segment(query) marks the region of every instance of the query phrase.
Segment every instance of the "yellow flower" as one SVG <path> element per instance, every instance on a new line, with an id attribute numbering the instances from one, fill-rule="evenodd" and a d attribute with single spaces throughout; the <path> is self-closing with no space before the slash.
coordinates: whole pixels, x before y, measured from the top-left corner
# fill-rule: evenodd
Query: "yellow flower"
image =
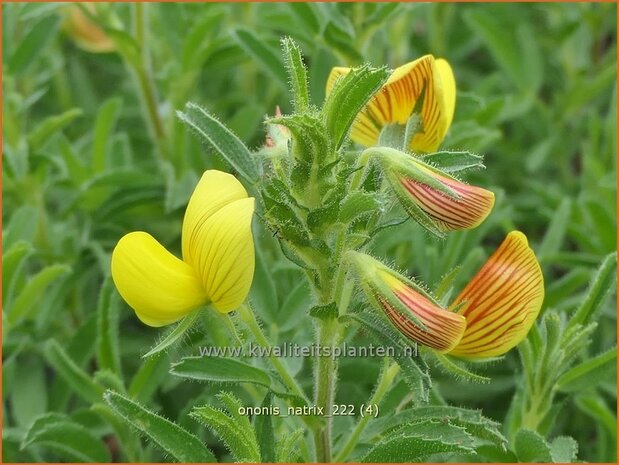
<path id="1" fill-rule="evenodd" d="M 115 44 L 100 26 L 94 22 L 76 5 L 67 6 L 64 28 L 68 34 L 80 48 L 92 53 L 106 53 L 115 51 Z M 95 12 L 96 6 L 90 3 L 83 3 L 84 8 L 93 13 Z"/>
<path id="2" fill-rule="evenodd" d="M 120 294 L 135 311 L 139 319 L 147 325 L 158 327 L 175 322 L 200 306 L 209 303 L 219 312 L 226 313 L 235 309 L 246 299 L 253 277 L 255 261 L 251 224 L 254 208 L 254 198 L 250 198 L 240 182 L 230 174 L 214 170 L 205 171 L 190 199 L 184 218 L 182 230 L 182 248 L 183 260 L 178 259 L 146 232 L 132 232 L 121 238 L 113 251 L 111 267 L 113 280 Z"/>
<path id="3" fill-rule="evenodd" d="M 544 296 L 543 278 L 539 264 L 524 235 L 517 231 L 512 231 L 505 240 L 453 302 L 449 309 L 443 308 L 417 285 L 369 256 L 354 252 L 350 254 L 354 268 L 368 297 L 384 312 L 398 330 L 409 339 L 429 347 L 439 352 L 470 359 L 496 357 L 504 354 L 522 341 L 532 326 L 540 311 Z"/>
<path id="4" fill-rule="evenodd" d="M 409 149 L 421 152 L 434 152 L 438 149 L 450 126 L 454 115 L 456 96 L 455 78 L 448 62 L 443 59 L 436 59 L 431 55 L 426 55 L 418 59 L 395 69 L 383 87 L 359 114 L 353 124 L 351 131 L 352 140 L 367 147 L 376 145 L 382 128 L 388 124 L 396 124 L 405 125 L 416 106 L 419 99 L 423 94 L 423 103 L 419 110 L 423 129 L 412 138 Z M 334 67 L 327 80 L 327 94 L 330 92 L 338 78 L 350 72 L 350 68 Z"/>

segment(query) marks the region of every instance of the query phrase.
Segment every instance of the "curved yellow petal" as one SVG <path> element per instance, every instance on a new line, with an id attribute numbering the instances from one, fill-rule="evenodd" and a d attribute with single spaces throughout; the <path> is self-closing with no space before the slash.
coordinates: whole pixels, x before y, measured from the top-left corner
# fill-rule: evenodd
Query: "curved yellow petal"
<path id="1" fill-rule="evenodd" d="M 502 355 L 522 341 L 525 337 L 539 314 L 544 299 L 544 285 L 541 269 L 533 252 L 529 246 L 525 235 L 517 231 L 510 232 L 505 240 L 455 300 L 452 306 L 464 305 L 459 309 L 459 314 L 467 319 L 467 328 L 461 341 L 450 354 L 467 358 L 484 358 Z"/>
<path id="2" fill-rule="evenodd" d="M 207 301 L 207 296 L 194 270 L 167 250 L 150 235 L 144 232 L 133 232 L 122 237 L 114 249 L 111 262 L 112 278 L 119 292 L 124 299 L 134 310 L 141 321 L 148 325 L 157 327 L 175 322 Z"/>
<path id="3" fill-rule="evenodd" d="M 203 216 L 203 221 L 195 226 L 195 234 L 191 235 L 187 247 L 193 259 L 194 266 L 208 297 L 215 309 L 223 313 L 236 309 L 246 298 L 250 288 L 253 277 L 255 262 L 253 238 L 251 228 L 251 223 L 254 210 L 254 198 L 244 198 L 229 203 L 211 215 Z"/>
<path id="4" fill-rule="evenodd" d="M 453 116 L 455 111 L 456 97 L 456 86 L 455 79 L 452 68 L 446 60 L 441 58 L 436 60 L 435 65 L 439 75 L 443 92 L 445 107 L 445 113 L 446 131 L 448 130 L 453 120 Z"/>
<path id="5" fill-rule="evenodd" d="M 66 8 L 64 27 L 67 33 L 75 42 L 79 47 L 89 52 L 96 53 L 107 53 L 115 50 L 115 44 L 100 26 L 94 22 L 76 5 L 71 5 Z M 94 13 L 96 8 L 92 3 L 82 3 L 83 7 Z"/>
<path id="6" fill-rule="evenodd" d="M 377 143 L 382 128 L 387 124 L 405 124 L 415 109 L 420 112 L 423 129 L 412 138 L 410 149 L 427 153 L 436 151 L 445 136 L 452 121 L 455 107 L 455 80 L 449 64 L 443 59 L 436 60 L 432 55 L 426 55 L 394 70 L 383 87 L 358 115 L 351 129 L 351 139 L 364 146 L 371 146 Z M 327 81 L 327 94 L 331 90 L 338 77 L 348 74 L 350 68 L 335 67 L 331 72 Z M 416 108 L 418 101 L 423 94 L 423 102 L 420 108 Z"/>
<path id="7" fill-rule="evenodd" d="M 190 265 L 194 265 L 196 261 L 194 250 L 199 237 L 204 234 L 203 228 L 207 220 L 220 209 L 233 202 L 247 197 L 247 193 L 243 186 L 233 175 L 216 170 L 206 170 L 203 175 L 190 198 L 184 217 L 182 229 L 182 246 L 183 260 Z"/>
<path id="8" fill-rule="evenodd" d="M 329 95 L 338 78 L 342 77 L 348 74 L 351 70 L 351 68 L 343 67 L 333 67 L 327 79 L 326 86 L 326 95 Z"/>

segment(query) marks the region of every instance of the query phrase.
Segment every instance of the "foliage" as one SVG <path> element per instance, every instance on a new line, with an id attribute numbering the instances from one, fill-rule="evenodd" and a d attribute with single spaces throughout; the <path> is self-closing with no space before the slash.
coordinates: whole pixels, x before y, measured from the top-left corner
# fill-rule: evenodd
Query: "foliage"
<path id="1" fill-rule="evenodd" d="M 300 416 L 239 416 L 238 406 L 306 406 L 315 368 L 307 358 L 282 359 L 278 363 L 298 381 L 296 393 L 269 359 L 247 357 L 220 361 L 198 356 L 197 347 L 247 345 L 258 323 L 237 311 L 229 325 L 211 311 L 196 314 L 196 325 L 157 355 L 142 357 L 162 334 L 140 324 L 114 290 L 109 277 L 111 249 L 124 233 L 145 228 L 171 250 L 179 252 L 182 212 L 202 171 L 213 168 L 237 173 L 253 196 L 264 173 L 254 159 L 264 152 L 265 129 L 283 124 L 308 145 L 299 149 L 287 190 L 271 176 L 255 226 L 257 266 L 250 300 L 263 332 L 272 343 L 312 344 L 314 333 L 309 314 L 328 323 L 335 311 L 323 281 L 334 272 L 320 253 L 338 246 L 326 232 L 333 224 L 354 225 L 384 206 L 385 198 L 337 192 L 336 186 L 355 172 L 338 172 L 322 178 L 321 192 L 333 189 L 335 202 L 297 202 L 311 180 L 303 170 L 316 159 L 328 166 L 346 138 L 350 122 L 387 76 L 387 70 L 426 53 L 447 58 L 456 72 L 458 91 L 455 120 L 442 147 L 455 158 L 434 157 L 446 172 L 480 166 L 476 153 L 484 153 L 486 170 L 473 172 L 467 180 L 497 192 L 496 207 L 482 226 L 434 241 L 420 225 L 396 215 L 377 229 L 369 250 L 429 285 L 442 302 L 454 296 L 508 230 L 524 230 L 542 265 L 546 286 L 543 313 L 526 341 L 502 360 L 478 366 L 452 366 L 431 355 L 398 360 L 400 368 L 380 401 L 378 418 L 366 420 L 346 459 L 358 461 L 616 461 L 616 24 L 615 4 L 412 4 L 392 3 L 100 4 L 84 13 L 110 36 L 116 52 L 93 54 L 77 47 L 66 27 L 68 4 L 16 3 L 3 6 L 3 461 L 306 461 L 314 460 L 311 432 L 324 426 Z M 341 358 L 335 404 L 366 404 L 387 372 L 377 359 Z M 402 345 L 397 334 L 361 311 L 344 317 L 346 342 Z M 334 457 L 344 448 L 361 416 L 338 416 L 333 419 Z M 347 82 L 342 82 L 325 102 L 325 81 L 332 66 L 365 65 Z M 351 293 L 351 308 L 362 308 L 361 295 Z M 297 264 L 315 263 L 316 273 L 306 273 Z M 311 301 L 313 292 L 324 292 L 325 301 Z M 283 114 L 292 116 L 272 117 L 278 104 Z"/>

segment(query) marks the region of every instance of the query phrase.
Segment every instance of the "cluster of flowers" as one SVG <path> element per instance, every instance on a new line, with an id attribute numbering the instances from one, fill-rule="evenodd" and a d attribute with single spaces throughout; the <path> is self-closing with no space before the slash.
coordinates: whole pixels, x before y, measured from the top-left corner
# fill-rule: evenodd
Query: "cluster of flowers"
<path id="1" fill-rule="evenodd" d="M 123 237 L 115 248 L 112 258 L 112 275 L 119 292 L 144 323 L 155 327 L 173 323 L 202 305 L 209 303 L 220 312 L 231 312 L 246 299 L 254 273 L 254 248 L 251 229 L 254 201 L 233 176 L 217 171 L 206 171 L 188 203 L 182 230 L 183 261 L 177 258 L 146 232 L 133 232 Z M 540 311 L 544 294 L 543 277 L 538 263 L 523 234 L 514 230 L 448 308 L 444 308 L 417 284 L 368 255 L 354 251 L 347 252 L 346 258 L 369 300 L 382 311 L 403 335 L 436 351 L 466 358 L 487 358 L 502 355 L 520 342 L 526 335 Z M 436 152 L 451 124 L 454 115 L 456 90 L 454 76 L 447 61 L 427 55 L 395 70 L 382 88 L 356 118 L 350 133 L 352 140 L 364 146 L 375 146 L 386 126 L 408 126 L 412 114 L 419 119 L 421 130 L 415 131 L 404 150 L 383 150 L 377 158 L 394 192 L 407 212 L 429 230 L 440 233 L 477 227 L 487 217 L 494 205 L 494 194 L 487 190 L 466 184 L 424 160 L 423 154 Z M 333 68 L 327 83 L 328 92 L 339 78 L 351 71 L 346 68 Z"/>

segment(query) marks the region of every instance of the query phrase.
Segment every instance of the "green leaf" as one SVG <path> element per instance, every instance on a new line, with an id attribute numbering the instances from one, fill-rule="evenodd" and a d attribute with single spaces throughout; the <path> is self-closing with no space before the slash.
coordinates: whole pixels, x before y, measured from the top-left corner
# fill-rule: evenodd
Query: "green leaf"
<path id="1" fill-rule="evenodd" d="M 481 411 L 449 406 L 423 406 L 402 411 L 390 416 L 381 417 L 371 422 L 366 429 L 363 436 L 364 440 L 368 441 L 379 435 L 383 435 L 399 427 L 429 420 L 440 421 L 464 428 L 468 434 L 475 438 L 477 445 L 488 444 L 493 444 L 502 449 L 508 441 L 500 431 L 501 424 L 482 416 Z"/>
<path id="2" fill-rule="evenodd" d="M 531 31 L 524 18 L 518 23 L 519 27 L 509 28 L 509 23 L 506 16 L 498 15 L 490 9 L 476 9 L 467 11 L 464 18 L 468 26 L 480 37 L 496 60 L 504 69 L 515 85 L 524 93 L 535 93 L 541 84 L 542 74 L 539 44 L 532 39 L 534 35 Z"/>
<path id="3" fill-rule="evenodd" d="M 172 422 L 148 410 L 129 398 L 123 396 L 116 392 L 107 390 L 104 395 L 105 401 L 113 411 L 117 415 L 160 448 L 179 462 L 209 462 L 216 462 L 215 456 L 202 442 L 199 438 Z"/>
<path id="4" fill-rule="evenodd" d="M 24 241 L 32 243 L 36 233 L 39 220 L 39 212 L 37 208 L 29 205 L 23 205 L 12 213 L 7 225 L 2 232 L 2 242 L 3 250 L 9 250 L 13 245 L 19 241 Z"/>
<path id="5" fill-rule="evenodd" d="M 592 317 L 600 308 L 615 285 L 617 260 L 616 251 L 605 257 L 592 280 L 588 290 L 587 295 L 580 306 L 570 320 L 568 327 L 573 327 L 578 324 L 585 324 L 589 322 Z"/>
<path id="6" fill-rule="evenodd" d="M 103 389 L 93 381 L 91 377 L 84 371 L 71 359 L 63 348 L 54 340 L 49 340 L 44 347 L 44 356 L 47 362 L 53 367 L 56 372 L 73 390 L 76 393 L 89 403 L 95 403 L 100 401 L 103 393 Z"/>
<path id="7" fill-rule="evenodd" d="M 348 224 L 357 219 L 367 216 L 380 210 L 382 206 L 376 194 L 364 192 L 353 192 L 342 201 L 339 211 L 338 221 L 344 224 Z"/>
<path id="8" fill-rule="evenodd" d="M 427 163 L 446 173 L 453 173 L 473 169 L 485 168 L 483 161 L 483 157 L 467 151 L 440 151 L 423 156 L 422 160 Z"/>
<path id="9" fill-rule="evenodd" d="M 298 451 L 299 447 L 298 443 L 303 440 L 304 432 L 302 429 L 298 429 L 289 434 L 284 435 L 283 439 L 277 443 L 276 463 L 300 463 Z"/>
<path id="10" fill-rule="evenodd" d="M 327 24 L 323 34 L 325 42 L 330 46 L 353 63 L 360 63 L 363 61 L 363 57 L 357 50 L 353 44 L 355 43 L 354 37 L 347 31 L 338 26 L 336 23 L 331 21 Z"/>
<path id="11" fill-rule="evenodd" d="M 555 212 L 547 229 L 541 244 L 537 251 L 540 261 L 544 261 L 545 257 L 552 254 L 557 253 L 560 249 L 564 239 L 570 219 L 571 213 L 571 200 L 568 198 L 564 198 Z"/>
<path id="12" fill-rule="evenodd" d="M 19 426 L 24 428 L 30 426 L 33 420 L 47 410 L 48 400 L 47 384 L 46 375 L 42 361 L 38 358 L 22 354 L 17 360 L 14 375 L 14 388 L 11 393 L 11 409 L 12 417 Z"/>
<path id="13" fill-rule="evenodd" d="M 58 30 L 59 21 L 59 17 L 55 15 L 44 17 L 35 24 L 21 41 L 7 61 L 7 71 L 12 75 L 19 75 L 25 72 L 35 61 L 44 50 Z"/>
<path id="14" fill-rule="evenodd" d="M 297 113 L 303 112 L 307 110 L 309 106 L 310 100 L 308 85 L 307 72 L 301 53 L 300 49 L 290 37 L 282 39 L 282 46 L 286 68 L 293 97 L 294 109 Z"/>
<path id="15" fill-rule="evenodd" d="M 260 450 L 261 462 L 266 463 L 272 463 L 276 461 L 275 448 L 275 435 L 273 425 L 272 416 L 267 414 L 258 414 L 254 416 L 254 428 L 256 435 L 257 442 L 260 446 Z M 273 396 L 270 391 L 265 397 L 262 403 L 261 407 L 267 409 L 272 405 L 273 400 Z"/>
<path id="16" fill-rule="evenodd" d="M 192 103 L 188 103 L 185 108 L 185 112 L 177 112 L 178 117 L 195 131 L 201 138 L 205 142 L 217 152 L 221 156 L 242 176 L 254 184 L 258 180 L 260 176 L 257 165 L 248 149 L 234 134 L 221 123 L 196 104 Z"/>
<path id="17" fill-rule="evenodd" d="M 264 40 L 254 35 L 251 31 L 244 29 L 238 29 L 233 33 L 237 42 L 246 53 L 262 66 L 262 67 L 275 81 L 283 90 L 287 90 L 287 78 L 284 65 L 278 53 L 266 44 Z"/>
<path id="18" fill-rule="evenodd" d="M 107 100 L 103 103 L 97 114 L 95 122 L 94 132 L 92 146 L 92 167 L 95 174 L 103 171 L 108 167 L 108 153 L 112 136 L 122 105 L 122 101 L 118 96 Z"/>
<path id="19" fill-rule="evenodd" d="M 63 415 L 55 413 L 50 413 L 37 419 L 27 431 L 22 444 L 22 448 L 28 448 L 32 446 L 43 446 L 53 451 L 67 461 L 82 462 L 108 463 L 111 459 L 107 446 L 88 429 Z"/>
<path id="20" fill-rule="evenodd" d="M 16 297 L 11 307 L 8 312 L 7 321 L 9 328 L 16 325 L 25 319 L 32 318 L 35 314 L 38 302 L 48 288 L 56 281 L 70 272 L 72 268 L 67 265 L 61 264 L 57 264 L 48 266 L 29 279 Z"/>
<path id="21" fill-rule="evenodd" d="M 323 107 L 322 112 L 328 132 L 334 140 L 336 149 L 340 147 L 348 133 L 353 122 L 357 115 L 380 88 L 387 79 L 389 74 L 386 68 L 375 68 L 365 65 L 351 71 L 336 82 L 331 92 L 327 97 Z"/>
<path id="22" fill-rule="evenodd" d="M 617 379 L 612 376 L 616 376 L 616 369 L 617 349 L 615 347 L 572 368 L 561 376 L 558 380 L 556 384 L 557 389 L 564 392 L 573 392 L 595 387 L 597 384 L 605 379 Z"/>
<path id="23" fill-rule="evenodd" d="M 332 302 L 324 305 L 319 305 L 311 307 L 309 311 L 309 315 L 315 318 L 326 320 L 330 320 L 338 317 L 338 308 L 336 302 Z"/>
<path id="24" fill-rule="evenodd" d="M 291 11 L 294 16 L 307 28 L 310 34 L 315 35 L 320 32 L 320 23 L 319 18 L 315 10 L 315 6 L 311 3 L 297 2 L 284 3 Z"/>
<path id="25" fill-rule="evenodd" d="M 457 378 L 472 382 L 484 384 L 489 383 L 492 379 L 478 374 L 471 371 L 461 363 L 456 362 L 448 356 L 437 352 L 433 352 L 434 355 L 442 368 L 447 372 L 453 375 Z"/>
<path id="26" fill-rule="evenodd" d="M 365 463 L 388 462 L 414 462 L 423 461 L 435 454 L 456 453 L 465 453 L 474 451 L 472 438 L 463 428 L 434 420 L 429 420 L 404 427 L 389 435 L 372 448 L 360 461 Z"/>
<path id="27" fill-rule="evenodd" d="M 229 358 L 224 358 L 220 356 L 201 356 L 199 357 L 186 357 L 177 363 L 173 363 L 170 372 L 174 375 L 195 380 L 223 383 L 240 383 L 245 382 L 271 387 L 271 379 L 267 372 L 241 361 Z"/>
<path id="28" fill-rule="evenodd" d="M 135 69 L 140 69 L 142 61 L 140 46 L 130 34 L 122 30 L 114 28 L 104 27 L 106 33 L 114 43 L 115 47 L 124 59 Z"/>
<path id="29" fill-rule="evenodd" d="M 157 388 L 159 383 L 167 376 L 168 362 L 168 358 L 165 353 L 160 352 L 157 356 L 150 357 L 142 361 L 142 364 L 130 382 L 128 390 L 130 397 L 140 401 L 147 401 Z"/>
<path id="30" fill-rule="evenodd" d="M 97 323 L 98 330 L 97 335 L 97 344 L 98 360 L 100 368 L 104 369 L 108 369 L 119 375 L 121 374 L 121 367 L 119 350 L 118 321 L 119 299 L 112 280 L 108 277 L 101 287 L 97 311 L 98 318 Z"/>
<path id="31" fill-rule="evenodd" d="M 79 108 L 73 108 L 61 114 L 48 117 L 40 123 L 37 126 L 28 136 L 28 143 L 31 151 L 35 151 L 39 150 L 56 134 L 78 117 L 83 115 L 83 111 Z"/>
<path id="32" fill-rule="evenodd" d="M 190 415 L 197 420 L 209 427 L 225 444 L 237 462 L 261 462 L 260 449 L 257 442 L 254 430 L 246 416 L 239 413 L 239 410 L 242 405 L 239 400 L 234 397 L 229 393 L 222 393 L 217 396 L 226 406 L 228 414 L 208 405 L 201 407 L 194 408 Z"/>
<path id="33" fill-rule="evenodd" d="M 173 330 L 169 331 L 167 335 L 162 338 L 162 340 L 146 353 L 141 358 L 148 358 L 168 348 L 185 335 L 185 334 L 193 325 L 197 319 L 202 309 L 199 308 L 185 317 L 175 326 Z"/>
<path id="34" fill-rule="evenodd" d="M 275 323 L 277 320 L 277 313 L 279 305 L 277 292 L 272 274 L 269 270 L 267 259 L 263 250 L 261 247 L 256 247 L 256 270 L 250 292 L 250 300 L 255 307 L 260 310 L 260 315 L 269 323 Z"/>
<path id="35" fill-rule="evenodd" d="M 360 324 L 369 334 L 377 344 L 387 347 L 393 347 L 394 351 L 393 358 L 401 368 L 405 380 L 419 401 L 427 401 L 431 384 L 431 380 L 428 373 L 428 368 L 424 361 L 416 354 L 417 348 L 404 341 L 401 335 L 396 330 L 377 318 L 365 312 L 359 312 L 357 313 L 351 313 L 340 317 L 340 321 L 345 322 L 354 321 Z M 408 352 L 415 353 L 412 357 Z"/>
<path id="36" fill-rule="evenodd" d="M 554 439 L 550 444 L 552 460 L 555 463 L 571 463 L 577 461 L 578 444 L 572 437 L 566 436 L 561 436 Z"/>
<path id="37" fill-rule="evenodd" d="M 33 247 L 27 241 L 18 241 L 2 255 L 2 302 L 4 307 L 11 293 L 11 288 L 17 274 L 24 262 L 33 252 Z"/>
<path id="38" fill-rule="evenodd" d="M 517 433 L 514 442 L 514 449 L 519 461 L 528 463 L 535 462 L 552 462 L 552 457 L 550 447 L 543 437 L 538 433 L 534 431 L 526 429 L 520 429 Z"/>
<path id="39" fill-rule="evenodd" d="M 576 397 L 576 406 L 584 413 L 592 418 L 598 424 L 604 428 L 612 439 L 617 438 L 617 424 L 616 411 L 614 407 L 612 409 L 607 405 L 607 401 L 597 394 L 590 391 L 589 392 L 581 394 Z"/>

